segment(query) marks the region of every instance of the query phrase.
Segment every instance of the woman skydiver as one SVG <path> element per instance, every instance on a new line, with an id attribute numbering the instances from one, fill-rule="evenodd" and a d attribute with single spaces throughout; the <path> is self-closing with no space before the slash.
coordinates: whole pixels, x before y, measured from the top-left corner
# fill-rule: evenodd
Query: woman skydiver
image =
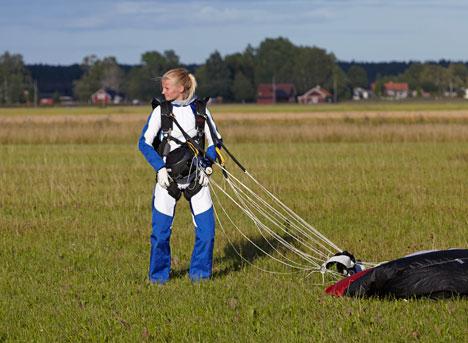
<path id="1" fill-rule="evenodd" d="M 165 101 L 161 103 L 153 104 L 154 109 L 142 131 L 139 141 L 139 149 L 157 173 L 157 181 L 154 191 L 152 205 L 152 227 L 149 272 L 149 280 L 153 283 L 163 284 L 169 280 L 171 264 L 170 239 L 175 206 L 182 193 L 189 202 L 195 227 L 195 242 L 192 254 L 189 272 L 190 279 L 194 281 L 211 278 L 215 230 L 214 212 L 209 187 L 210 162 L 216 160 L 215 142 L 221 139 L 205 102 L 194 97 L 197 84 L 195 77 L 184 69 L 178 68 L 167 71 L 161 79 L 162 91 Z M 207 143 L 206 158 L 202 156 L 206 138 Z"/>

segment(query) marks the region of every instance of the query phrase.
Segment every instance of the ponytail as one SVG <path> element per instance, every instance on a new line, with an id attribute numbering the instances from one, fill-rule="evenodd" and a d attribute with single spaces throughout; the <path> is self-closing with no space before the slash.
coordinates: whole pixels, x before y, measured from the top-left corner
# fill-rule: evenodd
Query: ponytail
<path id="1" fill-rule="evenodd" d="M 188 72 L 188 76 L 190 80 L 190 86 L 187 90 L 186 93 L 187 91 L 186 99 L 192 99 L 195 93 L 196 88 L 197 86 L 197 82 L 193 74 L 189 73 Z"/>
<path id="2" fill-rule="evenodd" d="M 173 80 L 177 84 L 181 84 L 184 88 L 184 100 L 190 100 L 193 98 L 197 86 L 197 82 L 193 74 L 189 73 L 186 69 L 182 68 L 176 68 L 168 71 L 164 74 L 161 80 L 169 79 Z"/>

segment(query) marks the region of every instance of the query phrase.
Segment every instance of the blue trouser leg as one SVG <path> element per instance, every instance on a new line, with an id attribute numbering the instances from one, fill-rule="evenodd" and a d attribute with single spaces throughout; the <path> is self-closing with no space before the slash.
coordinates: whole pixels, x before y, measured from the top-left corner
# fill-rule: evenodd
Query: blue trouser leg
<path id="1" fill-rule="evenodd" d="M 205 279 L 210 277 L 212 272 L 212 265 L 214 244 L 215 228 L 215 224 L 213 207 L 212 206 L 206 211 L 196 215 L 194 213 L 195 229 L 195 243 L 191 259 L 191 263 L 189 273 L 190 278 L 193 280 Z"/>
<path id="2" fill-rule="evenodd" d="M 150 263 L 149 270 L 149 278 L 151 282 L 163 283 L 168 282 L 171 264 L 170 240 L 173 217 L 162 213 L 156 210 L 153 205 L 152 214 L 152 232 L 150 241 L 151 241 Z"/>
<path id="3" fill-rule="evenodd" d="M 175 206 L 177 202 L 168 193 L 166 189 L 162 188 L 159 184 L 156 184 L 153 198 L 152 215 L 152 232 L 150 240 L 151 242 L 150 263 L 149 270 L 149 278 L 151 282 L 163 283 L 167 281 L 168 282 L 171 264 L 170 239 Z"/>

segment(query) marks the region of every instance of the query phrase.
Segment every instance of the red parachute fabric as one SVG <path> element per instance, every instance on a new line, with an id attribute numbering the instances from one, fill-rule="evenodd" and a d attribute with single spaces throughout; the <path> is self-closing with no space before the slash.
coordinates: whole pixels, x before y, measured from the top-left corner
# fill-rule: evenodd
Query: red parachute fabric
<path id="1" fill-rule="evenodd" d="M 367 269 L 362 271 L 361 271 L 341 280 L 334 284 L 326 288 L 325 292 L 330 295 L 339 297 L 343 296 L 350 285 L 352 283 L 367 274 L 372 269 Z"/>

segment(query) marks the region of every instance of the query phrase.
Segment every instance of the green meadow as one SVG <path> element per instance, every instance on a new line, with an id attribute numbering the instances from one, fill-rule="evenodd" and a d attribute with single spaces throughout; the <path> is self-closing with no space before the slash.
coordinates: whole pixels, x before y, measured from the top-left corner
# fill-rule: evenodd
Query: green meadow
<path id="1" fill-rule="evenodd" d="M 163 286 L 152 285 L 147 280 L 151 226 L 151 200 L 155 174 L 137 149 L 137 141 L 149 110 L 142 107 L 108 107 L 102 108 L 0 109 L 0 342 L 111 341 L 293 342 L 338 341 L 374 342 L 387 341 L 466 341 L 468 304 L 466 297 L 437 301 L 426 299 L 366 299 L 334 298 L 323 292 L 334 280 L 304 273 L 277 274 L 262 272 L 259 268 L 283 272 L 288 271 L 255 249 L 225 221 L 224 231 L 217 227 L 213 279 L 191 284 L 187 274 L 194 237 L 188 202 L 181 198 L 177 207 L 171 243 L 173 272 L 171 280 Z M 338 105 L 329 112 L 329 107 L 226 105 L 213 107 L 213 113 L 226 144 L 251 173 L 292 209 L 341 248 L 351 251 L 363 261 L 381 262 L 421 250 L 468 247 L 468 107 L 462 102 L 451 104 L 402 104 Z M 255 228 L 228 203 L 222 203 L 254 240 L 259 238 Z M 215 169 L 215 180 L 221 182 L 220 171 Z"/>
<path id="2" fill-rule="evenodd" d="M 435 100 L 387 101 L 383 100 L 375 101 L 356 101 L 342 102 L 335 104 L 318 104 L 314 105 L 292 104 L 285 104 L 283 103 L 271 105 L 243 104 L 215 104 L 211 105 L 213 112 L 218 113 L 287 113 L 301 113 L 346 111 L 351 112 L 358 111 L 362 112 L 375 111 L 383 112 L 396 111 L 423 111 L 427 112 L 440 111 L 464 111 L 468 110 L 468 101 L 459 99 L 457 100 Z M 59 106 L 43 107 L 20 107 L 0 108 L 1 115 L 61 115 L 65 113 L 69 115 L 82 115 L 97 114 L 104 115 L 149 113 L 149 102 L 147 106 L 110 106 L 98 107 L 82 106 L 70 107 L 65 109 Z"/>

